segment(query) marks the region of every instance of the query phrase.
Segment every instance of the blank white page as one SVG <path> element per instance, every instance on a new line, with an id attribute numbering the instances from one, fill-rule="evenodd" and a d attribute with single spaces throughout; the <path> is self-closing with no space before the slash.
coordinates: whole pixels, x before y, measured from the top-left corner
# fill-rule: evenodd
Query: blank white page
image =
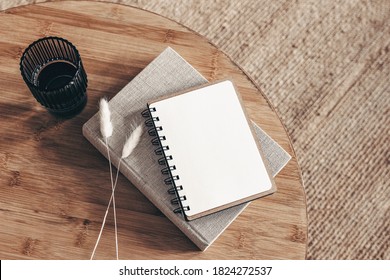
<path id="1" fill-rule="evenodd" d="M 238 96 L 231 81 L 224 81 L 151 103 L 148 107 L 157 109 L 151 115 L 160 119 L 155 122 L 155 126 L 161 126 L 162 130 L 158 132 L 159 136 L 165 136 L 166 140 L 161 143 L 170 147 L 165 152 L 166 157 L 170 155 L 173 159 L 169 161 L 170 167 L 174 165 L 176 169 L 171 171 L 173 176 L 179 175 L 179 180 L 175 181 L 176 186 L 182 186 L 183 190 L 179 191 L 180 196 L 185 196 L 186 200 L 182 202 L 183 206 L 189 206 L 191 210 L 184 212 L 189 220 L 251 200 L 274 191 L 274 184 L 267 171 L 257 144 L 254 138 Z"/>

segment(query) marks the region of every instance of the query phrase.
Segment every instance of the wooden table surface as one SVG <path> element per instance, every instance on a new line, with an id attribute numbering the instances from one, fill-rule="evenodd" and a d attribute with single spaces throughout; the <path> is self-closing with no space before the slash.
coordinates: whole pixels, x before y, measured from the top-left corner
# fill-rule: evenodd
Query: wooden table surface
<path id="1" fill-rule="evenodd" d="M 0 245 L 0 259 L 89 259 L 95 244 L 111 191 L 107 160 L 82 136 L 81 127 L 98 109 L 98 100 L 104 96 L 111 98 L 161 52 L 168 46 L 172 47 L 210 81 L 227 78 L 231 78 L 237 84 L 250 118 L 256 122 L 287 151 L 292 155 L 292 159 L 276 178 L 278 190 L 275 194 L 255 201 L 236 219 L 208 250 L 202 252 L 157 209 L 124 177 L 120 176 L 116 194 L 116 199 L 119 239 L 120 259 L 302 259 L 306 257 L 307 239 L 307 223 L 305 195 L 298 164 L 285 129 L 266 98 L 245 73 L 223 53 L 201 36 L 173 21 L 152 13 L 123 5 L 83 1 L 64 1 L 18 7 L 0 13 Z M 74 118 L 65 120 L 52 116 L 35 101 L 21 77 L 19 69 L 19 60 L 24 49 L 37 38 L 50 35 L 64 37 L 72 42 L 79 49 L 88 77 L 88 103 L 85 109 Z M 96 254 L 97 259 L 115 259 L 115 250 L 113 218 L 111 213 Z"/>

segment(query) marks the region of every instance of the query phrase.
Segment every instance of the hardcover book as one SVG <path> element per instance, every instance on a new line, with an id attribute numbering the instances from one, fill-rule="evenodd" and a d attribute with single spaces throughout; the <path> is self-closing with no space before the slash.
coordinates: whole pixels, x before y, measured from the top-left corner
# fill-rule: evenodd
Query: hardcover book
<path id="1" fill-rule="evenodd" d="M 141 114 L 148 102 L 194 87 L 205 85 L 208 81 L 175 51 L 168 47 L 147 66 L 110 100 L 111 118 L 115 130 L 109 141 L 109 149 L 112 162 L 116 165 L 121 157 L 122 148 L 127 136 L 136 127 L 145 121 Z M 249 202 L 238 205 L 189 221 L 182 216 L 174 212 L 178 205 L 171 204 L 172 196 L 168 191 L 169 187 L 164 182 L 166 175 L 162 174 L 158 159 L 154 152 L 155 147 L 152 143 L 149 134 L 144 132 L 138 145 L 130 156 L 122 161 L 119 171 L 136 187 L 201 250 L 206 250 L 246 207 Z M 275 176 L 291 158 L 288 154 L 259 127 L 255 123 L 250 122 L 256 138 L 258 139 L 268 165 L 271 175 Z M 98 113 L 83 125 L 83 134 L 100 153 L 107 157 L 105 142 L 100 133 Z"/>

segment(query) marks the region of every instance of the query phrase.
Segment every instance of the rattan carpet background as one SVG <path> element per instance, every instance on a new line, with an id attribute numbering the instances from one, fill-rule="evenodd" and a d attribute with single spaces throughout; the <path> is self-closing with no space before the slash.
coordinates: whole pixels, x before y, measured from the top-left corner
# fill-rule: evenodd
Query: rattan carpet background
<path id="1" fill-rule="evenodd" d="M 390 259 L 390 154 L 389 150 L 390 104 L 390 1 L 308 1 L 204 0 L 200 1 L 156 0 L 106 0 L 140 7 L 163 15 L 179 22 L 203 35 L 225 52 L 252 77 L 273 104 L 291 136 L 302 171 L 307 197 L 309 225 L 308 259 Z M 0 2 L 1 9 L 45 0 L 12 0 Z"/>

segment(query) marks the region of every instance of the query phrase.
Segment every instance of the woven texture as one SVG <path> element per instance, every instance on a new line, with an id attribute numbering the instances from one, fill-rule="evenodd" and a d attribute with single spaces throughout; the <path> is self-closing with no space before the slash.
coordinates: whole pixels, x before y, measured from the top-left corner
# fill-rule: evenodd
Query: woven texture
<path id="1" fill-rule="evenodd" d="M 307 198 L 309 225 L 308 259 L 390 259 L 390 173 L 389 169 L 390 85 L 389 47 L 390 43 L 390 1 L 308 1 L 220 0 L 184 1 L 162 0 L 152 1 L 111 0 L 117 2 L 137 6 L 163 15 L 179 22 L 203 35 L 225 52 L 252 77 L 275 107 L 290 135 L 302 170 Z M 36 1 L 30 0 L 12 1 L 1 1 L 0 5 L 2 9 Z"/>

